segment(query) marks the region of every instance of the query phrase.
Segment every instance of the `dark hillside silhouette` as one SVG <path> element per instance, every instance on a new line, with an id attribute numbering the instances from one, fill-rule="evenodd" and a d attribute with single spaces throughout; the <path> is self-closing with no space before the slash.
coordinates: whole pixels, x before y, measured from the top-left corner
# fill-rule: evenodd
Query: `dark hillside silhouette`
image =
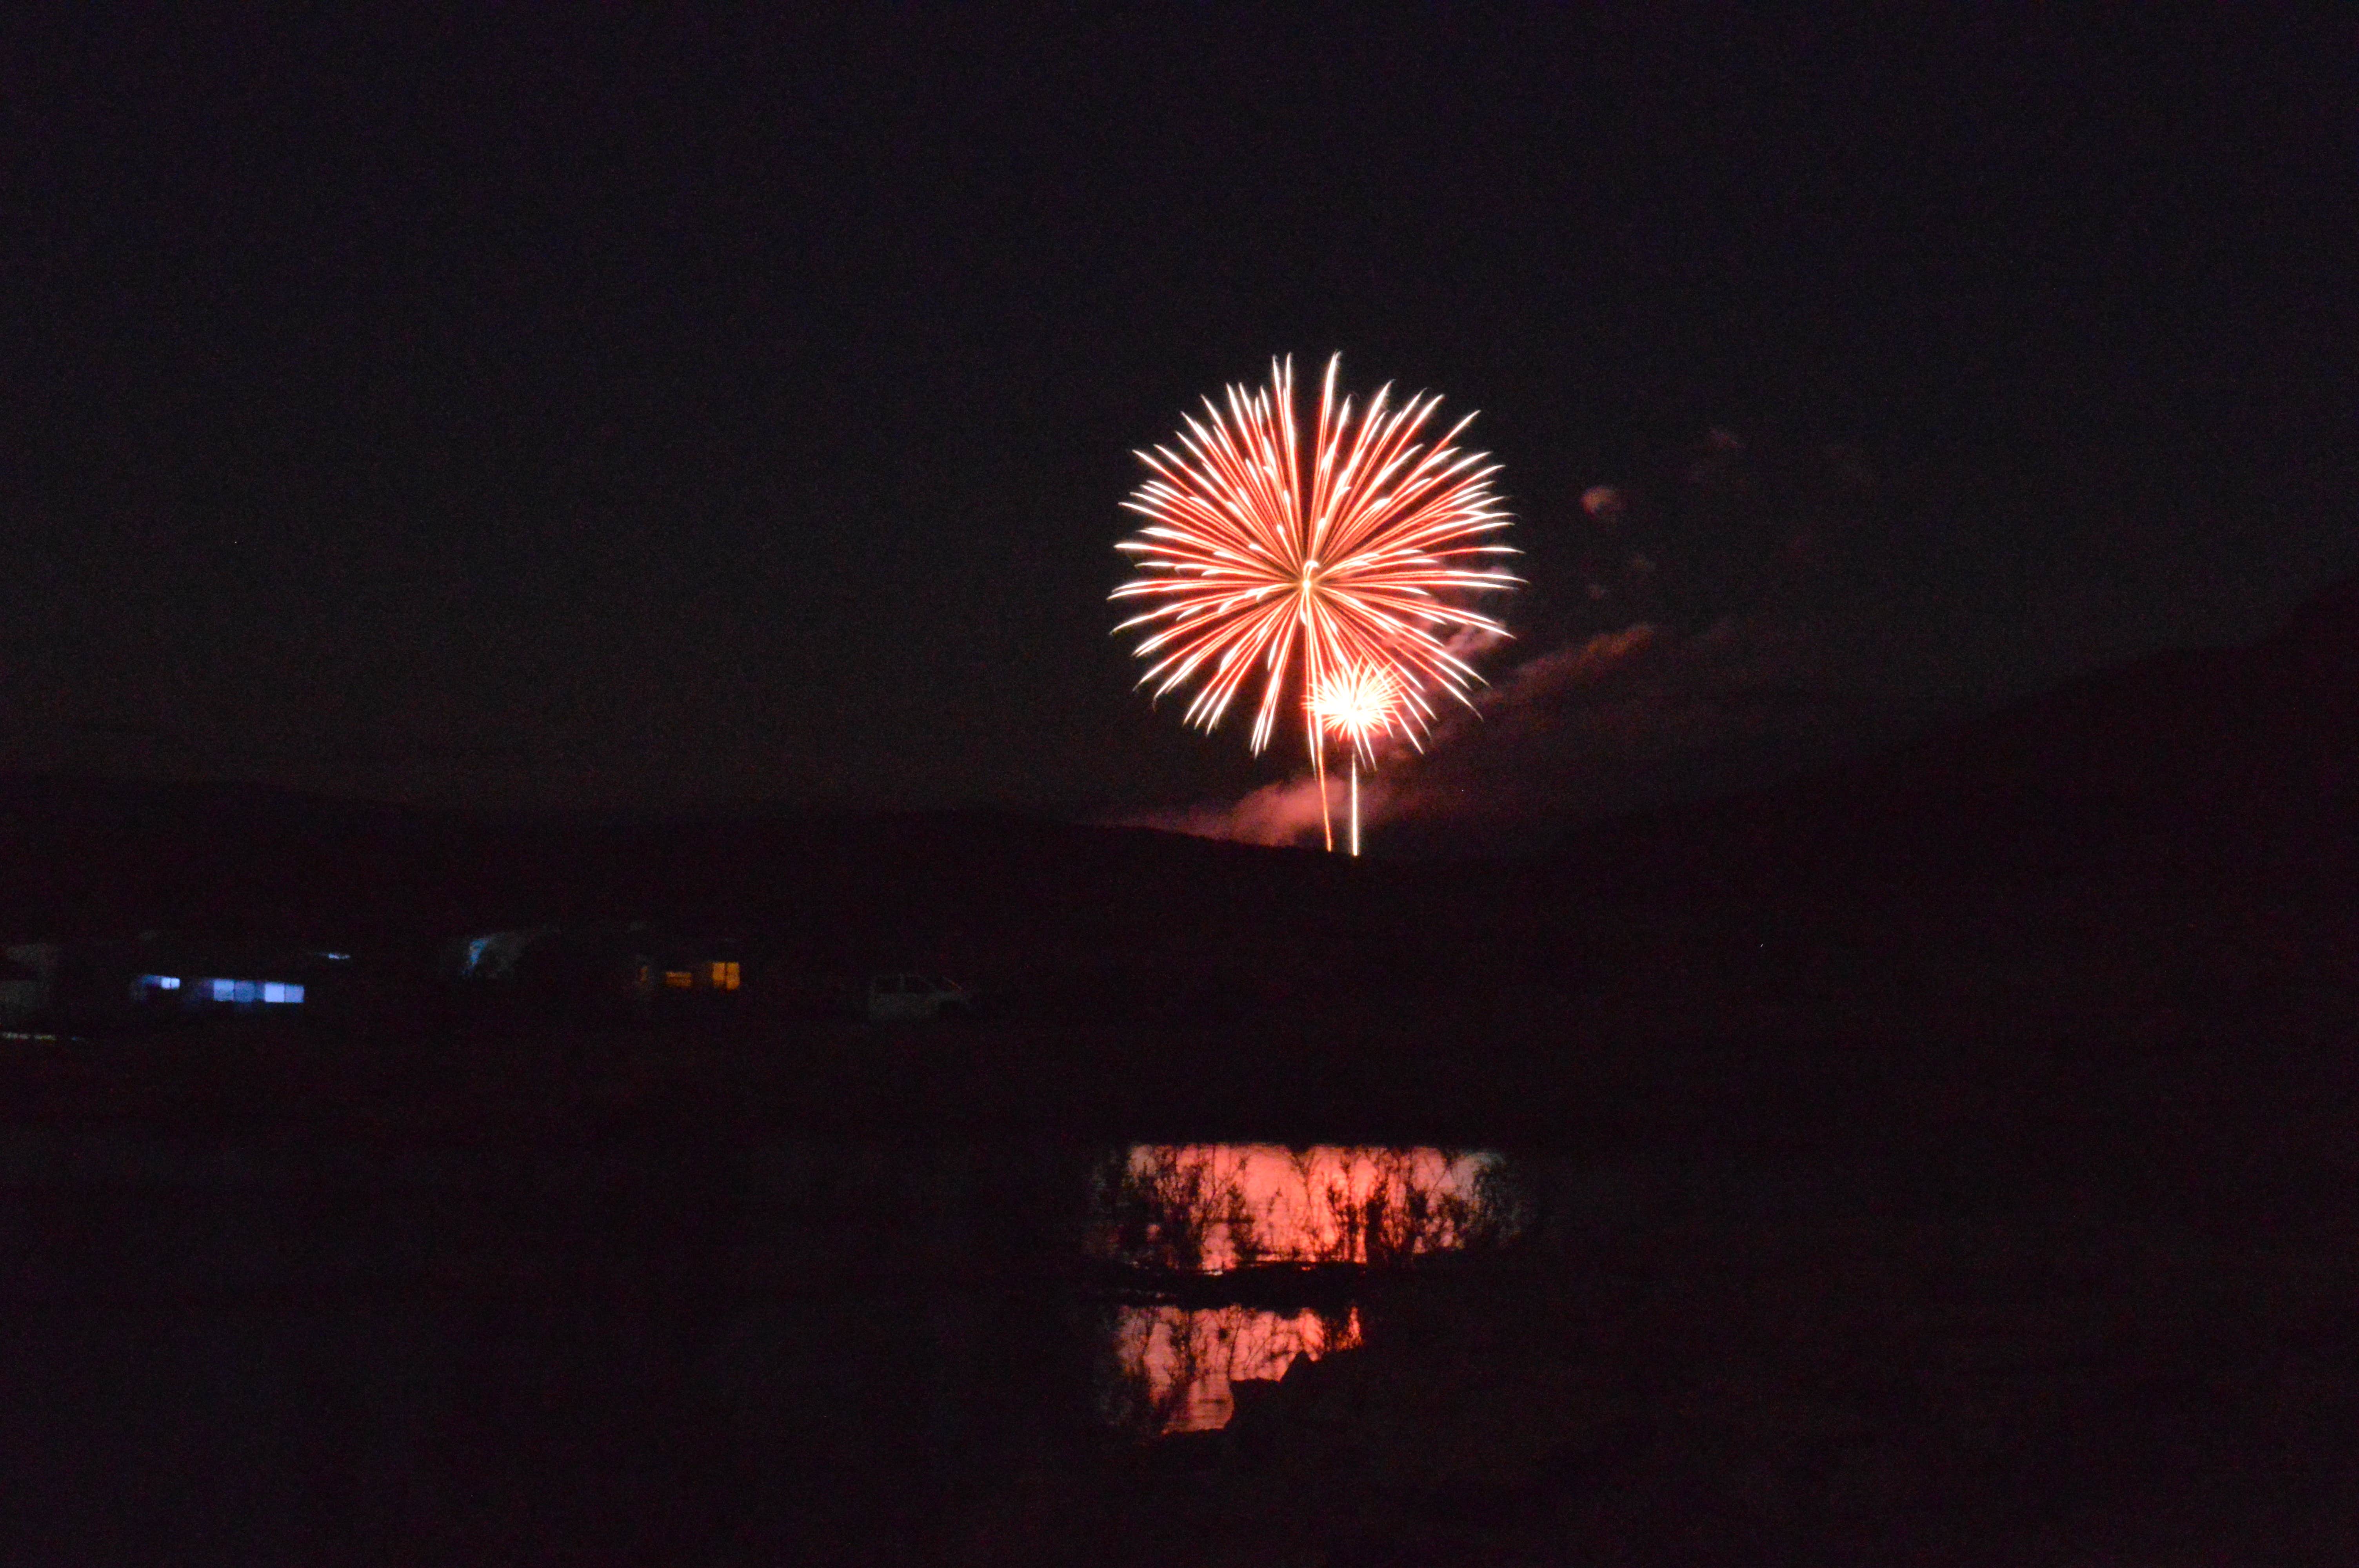
<path id="1" fill-rule="evenodd" d="M 2310 889 L 2343 875 L 2354 861 L 2354 812 L 2359 812 L 2359 578 L 2309 602 L 2276 633 L 2250 645 L 2161 653 L 2088 676 L 1884 755 L 1745 795 L 1646 814 L 1571 836 L 1567 848 L 1574 857 L 1759 885 L 1802 881 L 1934 881 L 2015 875 L 2202 876 Z"/>
<path id="2" fill-rule="evenodd" d="M 2342 920 L 2322 900 L 2348 878 L 2359 756 L 2359 586 L 2344 584 L 2251 646 L 2164 654 L 2084 679 L 1895 753 L 1772 788 L 1576 828 L 1551 853 L 1520 860 L 1363 861 L 991 812 L 820 816 L 755 808 L 661 819 L 470 816 L 302 796 L 237 784 L 146 784 L 23 777 L 0 785 L 0 926 L 24 938 L 124 936 L 143 930 L 371 946 L 418 973 L 439 945 L 464 932 L 546 924 L 652 920 L 748 936 L 782 962 L 819 972 L 942 966 L 1050 997 L 1071 1016 L 1253 1020 L 1298 1005 L 1328 1021 L 1462 1012 L 1467 998 L 1626 990 L 1627 1026 L 1701 1007 L 1681 1033 L 1756 1030 L 1753 999 L 1780 997 L 1781 1031 L 1810 1031 L 1814 1005 L 1841 1003 L 1859 975 L 1906 966 L 2103 976 L 2125 943 L 2156 973 L 2228 969 L 2341 974 Z M 2152 984 L 2082 987 L 2091 997 L 2134 993 L 2153 1011 Z M 1995 944 L 2007 932 L 2033 949 L 2015 959 Z M 1865 957 L 1903 929 L 1902 951 Z"/>

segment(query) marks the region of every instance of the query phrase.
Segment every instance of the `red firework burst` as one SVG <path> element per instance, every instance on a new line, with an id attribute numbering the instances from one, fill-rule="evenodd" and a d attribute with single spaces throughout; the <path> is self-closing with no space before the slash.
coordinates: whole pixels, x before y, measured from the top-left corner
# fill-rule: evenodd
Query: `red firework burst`
<path id="1" fill-rule="evenodd" d="M 1228 387 L 1224 407 L 1205 400 L 1203 417 L 1188 417 L 1173 447 L 1138 453 L 1151 475 L 1125 504 L 1148 521 L 1120 545 L 1137 574 L 1112 596 L 1146 606 L 1115 630 L 1142 633 L 1136 653 L 1150 663 L 1140 681 L 1158 697 L 1194 683 L 1186 719 L 1211 730 L 1246 686 L 1260 683 L 1250 745 L 1264 750 L 1290 693 L 1301 702 L 1310 758 L 1323 776 L 1323 749 L 1310 696 L 1352 671 L 1374 671 L 1397 690 L 1400 728 L 1414 738 L 1432 723 L 1436 695 L 1464 699 L 1480 676 L 1450 643 L 1466 633 L 1505 635 L 1503 627 L 1465 602 L 1473 595 L 1510 589 L 1517 581 L 1492 562 L 1515 551 L 1495 538 L 1511 522 L 1497 503 L 1488 455 L 1456 446 L 1472 415 L 1430 443 L 1423 434 L 1440 400 L 1423 393 L 1395 407 L 1386 388 L 1361 408 L 1337 395 L 1340 355 L 1326 367 L 1312 441 L 1299 439 L 1291 360 L 1275 362 L 1266 388 Z"/>
<path id="2" fill-rule="evenodd" d="M 1485 562 L 1515 551 L 1492 540 L 1511 520 L 1497 505 L 1487 456 L 1454 445 L 1472 416 L 1429 447 L 1418 440 L 1440 400 L 1421 394 L 1396 409 L 1380 391 L 1363 412 L 1335 395 L 1341 356 L 1328 363 L 1311 447 L 1299 440 L 1290 361 L 1275 363 L 1268 388 L 1229 387 L 1225 410 L 1206 400 L 1204 419 L 1189 418 L 1178 444 L 1138 454 L 1154 474 L 1125 504 L 1149 524 L 1118 546 L 1139 574 L 1112 596 L 1148 605 L 1115 630 L 1145 632 L 1136 652 L 1152 662 L 1141 680 L 1161 696 L 1201 676 L 1186 718 L 1208 730 L 1218 725 L 1237 693 L 1258 674 L 1262 686 L 1251 743 L 1265 748 L 1288 691 L 1306 694 L 1330 676 L 1362 665 L 1386 672 L 1399 686 L 1409 723 L 1430 722 L 1430 692 L 1462 697 L 1480 677 L 1447 643 L 1460 631 L 1505 634 L 1498 622 L 1459 601 L 1459 595 L 1508 589 L 1517 579 Z"/>

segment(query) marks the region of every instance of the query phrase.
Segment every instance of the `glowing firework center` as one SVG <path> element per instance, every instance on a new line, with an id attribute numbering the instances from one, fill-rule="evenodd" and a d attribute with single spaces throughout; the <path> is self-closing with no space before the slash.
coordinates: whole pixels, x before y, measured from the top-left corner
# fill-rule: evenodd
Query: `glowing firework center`
<path id="1" fill-rule="evenodd" d="M 1173 447 L 1137 453 L 1151 475 L 1124 505 L 1147 524 L 1119 546 L 1137 574 L 1112 595 L 1144 606 L 1115 631 L 1140 633 L 1141 682 L 1159 697 L 1192 686 L 1186 720 L 1211 731 L 1244 688 L 1257 685 L 1251 749 L 1265 749 L 1288 701 L 1299 706 L 1330 850 L 1335 848 L 1325 784 L 1327 739 L 1342 741 L 1351 761 L 1352 852 L 1358 853 L 1358 775 L 1379 736 L 1397 733 L 1416 745 L 1430 729 L 1441 696 L 1463 702 L 1480 676 L 1450 643 L 1468 633 L 1505 636 L 1505 628 L 1464 601 L 1518 583 L 1494 561 L 1515 551 L 1495 537 L 1511 524 L 1491 487 L 1497 466 L 1456 444 L 1472 414 L 1429 445 L 1421 437 L 1440 400 L 1421 393 L 1395 408 L 1385 387 L 1362 409 L 1337 395 L 1340 355 L 1325 370 L 1313 438 L 1305 449 L 1296 417 L 1291 359 L 1275 362 L 1266 388 L 1228 387 L 1223 406 L 1206 399 L 1201 418 L 1189 416 Z"/>
<path id="2" fill-rule="evenodd" d="M 1402 729 L 1402 690 L 1393 674 L 1378 665 L 1358 665 L 1322 678 L 1310 693 L 1310 710 L 1316 726 L 1346 744 L 1350 780 L 1350 853 L 1356 857 L 1360 851 L 1359 773 L 1364 761 L 1373 768 L 1375 738 Z M 1414 745 L 1417 736 L 1402 730 Z"/>

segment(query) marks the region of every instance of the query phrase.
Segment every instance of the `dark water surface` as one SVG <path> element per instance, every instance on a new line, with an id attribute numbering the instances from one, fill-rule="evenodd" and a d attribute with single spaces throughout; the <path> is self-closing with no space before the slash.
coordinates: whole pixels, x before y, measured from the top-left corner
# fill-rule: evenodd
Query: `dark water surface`
<path id="1" fill-rule="evenodd" d="M 430 1147 L 27 1120 L 0 1124 L 0 1561 L 14 1563 L 1525 1562 L 2357 1562 L 2359 1232 L 2332 1203 L 2233 1224 L 2068 1173 L 2006 1184 L 1960 1151 L 1919 1148 L 1887 1164 L 1474 1150 L 799 1139 L 739 1143 L 687 1133 Z"/>
<path id="2" fill-rule="evenodd" d="M 571 1150 L 396 1150 L 163 1137 L 101 1127 L 0 1126 L 0 1441 L 9 1560 L 288 1562 L 441 1554 L 525 1560 L 672 1561 L 874 1540 L 961 1549 L 937 1508 L 1006 1491 L 1027 1469 L 1227 1425 L 1234 1387 L 1362 1344 L 1359 1294 L 1423 1256 L 1503 1239 L 1514 1201 L 1495 1154 L 1245 1145 L 1024 1147 L 801 1140 L 734 1150 L 670 1141 Z"/>

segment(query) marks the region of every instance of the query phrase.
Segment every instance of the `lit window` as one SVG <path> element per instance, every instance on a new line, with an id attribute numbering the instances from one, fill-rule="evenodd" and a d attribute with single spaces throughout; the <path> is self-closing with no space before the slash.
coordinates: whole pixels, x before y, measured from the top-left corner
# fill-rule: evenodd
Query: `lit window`
<path id="1" fill-rule="evenodd" d="M 668 970 L 665 974 L 665 984 L 669 989 L 692 989 L 695 982 L 694 971 L 685 970 Z"/>
<path id="2" fill-rule="evenodd" d="M 734 990 L 740 987 L 740 968 L 738 963 L 734 961 L 718 961 L 711 964 L 710 968 L 712 986 L 716 989 Z"/>
<path id="3" fill-rule="evenodd" d="M 137 983 L 141 988 L 165 990 L 179 989 L 181 983 L 179 977 L 153 975 L 142 975 Z"/>
<path id="4" fill-rule="evenodd" d="M 236 1000 L 237 981 L 228 979 L 212 979 L 207 982 L 212 999 L 216 1001 L 228 1002 Z"/>
<path id="5" fill-rule="evenodd" d="M 261 1000 L 266 1004 L 300 1004 L 304 999 L 304 987 L 299 983 L 263 982 L 261 988 Z"/>

